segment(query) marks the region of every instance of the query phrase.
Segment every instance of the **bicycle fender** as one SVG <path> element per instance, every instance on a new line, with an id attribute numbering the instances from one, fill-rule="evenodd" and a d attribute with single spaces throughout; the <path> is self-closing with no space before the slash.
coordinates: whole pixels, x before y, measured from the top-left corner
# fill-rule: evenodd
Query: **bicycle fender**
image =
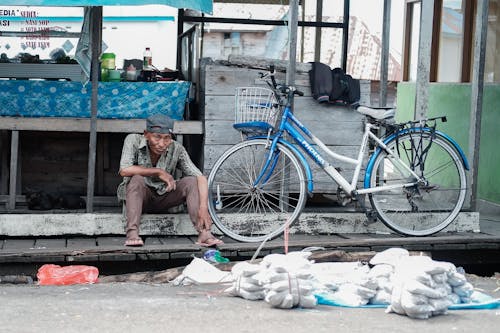
<path id="1" fill-rule="evenodd" d="M 303 166 L 306 173 L 307 181 L 307 188 L 310 196 L 313 192 L 314 183 L 313 185 L 313 177 L 311 168 L 303 154 L 294 146 L 289 142 L 281 138 L 279 138 L 277 143 L 281 144 L 292 151 L 296 156 L 299 160 Z M 268 139 L 268 137 L 266 136 L 253 136 L 255 137 L 251 137 L 251 139 Z"/>
<path id="2" fill-rule="evenodd" d="M 469 164 L 467 159 L 463 151 L 456 141 L 446 134 L 440 131 L 435 131 L 436 134 L 440 136 L 451 144 L 455 148 L 462 160 L 463 165 L 466 170 L 469 170 Z M 377 147 L 376 151 L 371 155 L 368 163 L 366 169 L 364 183 L 364 188 L 370 188 L 369 181 L 371 176 L 374 162 L 377 157 L 380 153 L 382 149 L 379 147 Z M 412 129 L 406 129 L 398 133 L 401 134 L 405 134 L 409 132 L 413 132 L 424 131 L 429 132 L 432 130 L 429 128 L 414 128 Z M 396 134 L 392 134 L 383 141 L 386 145 L 395 139 L 397 135 Z"/>

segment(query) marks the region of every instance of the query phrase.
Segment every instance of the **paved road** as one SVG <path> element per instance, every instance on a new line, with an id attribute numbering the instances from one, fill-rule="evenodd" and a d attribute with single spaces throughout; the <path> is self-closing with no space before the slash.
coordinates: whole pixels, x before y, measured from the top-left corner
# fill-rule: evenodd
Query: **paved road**
<path id="1" fill-rule="evenodd" d="M 220 294 L 221 286 L 176 287 L 168 284 L 105 283 L 92 285 L 54 286 L 19 285 L 0 285 L 0 332 L 130 332 L 194 332 L 198 333 L 223 332 L 274 332 L 315 332 L 426 332 L 497 332 L 500 325 L 500 310 L 473 310 L 451 311 L 447 314 L 426 320 L 417 320 L 394 314 L 385 314 L 383 309 L 352 309 L 324 306 L 308 310 L 302 309 L 284 310 L 271 308 L 263 301 L 250 301 Z M 500 297 L 499 277 L 469 279 L 475 287 L 495 297 Z"/>

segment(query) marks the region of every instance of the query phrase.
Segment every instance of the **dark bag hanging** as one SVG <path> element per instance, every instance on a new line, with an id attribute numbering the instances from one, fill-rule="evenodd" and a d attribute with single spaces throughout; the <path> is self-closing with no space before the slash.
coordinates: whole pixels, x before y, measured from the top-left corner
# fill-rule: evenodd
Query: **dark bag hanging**
<path id="1" fill-rule="evenodd" d="M 320 62 L 312 62 L 312 68 L 309 72 L 310 83 L 312 94 L 314 99 L 321 103 L 326 102 L 343 105 L 352 104 L 358 102 L 360 98 L 360 84 L 359 80 L 355 79 L 348 75 L 340 68 L 336 68 L 332 69 L 327 65 Z"/>
<path id="2" fill-rule="evenodd" d="M 332 89 L 330 92 L 330 102 L 336 102 L 340 99 L 345 95 L 349 88 L 348 82 L 346 76 L 345 72 L 340 68 L 335 68 L 331 70 L 332 82 Z"/>
<path id="3" fill-rule="evenodd" d="M 350 75 L 346 75 L 347 80 L 348 84 L 348 90 L 345 99 L 348 103 L 354 103 L 359 102 L 360 96 L 360 83 L 358 79 L 353 79 Z"/>
<path id="4" fill-rule="evenodd" d="M 309 72 L 310 84 L 313 97 L 315 99 L 320 103 L 329 101 L 329 96 L 332 89 L 332 81 L 331 70 L 329 66 L 325 64 L 318 62 L 312 62 L 312 68 Z"/>

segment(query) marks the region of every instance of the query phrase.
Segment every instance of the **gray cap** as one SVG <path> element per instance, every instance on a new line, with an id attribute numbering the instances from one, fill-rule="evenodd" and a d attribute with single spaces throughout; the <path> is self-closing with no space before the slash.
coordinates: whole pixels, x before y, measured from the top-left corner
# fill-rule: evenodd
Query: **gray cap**
<path id="1" fill-rule="evenodd" d="M 146 123 L 146 131 L 156 133 L 168 134 L 173 132 L 174 121 L 169 117 L 165 115 L 161 114 L 157 114 L 151 116 L 147 118 Z"/>

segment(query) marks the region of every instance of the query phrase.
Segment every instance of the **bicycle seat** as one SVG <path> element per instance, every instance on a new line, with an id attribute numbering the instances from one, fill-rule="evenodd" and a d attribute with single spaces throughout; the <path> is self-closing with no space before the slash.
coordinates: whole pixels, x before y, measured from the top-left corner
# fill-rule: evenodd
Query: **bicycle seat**
<path id="1" fill-rule="evenodd" d="M 356 109 L 356 111 L 362 114 L 366 115 L 375 119 L 381 120 L 391 118 L 393 118 L 395 114 L 395 109 L 393 108 L 376 108 L 364 106 L 359 105 Z"/>

